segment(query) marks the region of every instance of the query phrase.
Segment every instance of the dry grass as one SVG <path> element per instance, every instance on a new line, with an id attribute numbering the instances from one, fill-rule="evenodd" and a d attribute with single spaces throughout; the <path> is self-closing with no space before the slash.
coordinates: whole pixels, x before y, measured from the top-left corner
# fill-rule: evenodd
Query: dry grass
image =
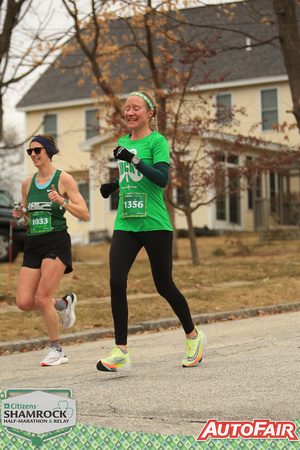
<path id="1" fill-rule="evenodd" d="M 300 241 L 261 243 L 255 233 L 234 236 L 226 235 L 215 237 L 203 237 L 196 239 L 201 261 L 201 266 L 194 266 L 190 259 L 189 241 L 185 239 L 178 240 L 180 260 L 174 261 L 173 277 L 177 285 L 187 298 L 192 314 L 233 310 L 243 308 L 279 304 L 299 301 L 298 294 L 300 286 Z M 72 331 L 78 331 L 91 328 L 105 328 L 112 327 L 109 293 L 109 275 L 108 262 L 109 244 L 100 244 L 73 248 L 74 272 L 63 277 L 57 296 L 63 295 L 70 290 L 76 292 L 79 302 L 76 311 L 77 319 Z M 38 337 L 46 335 L 44 323 L 38 312 L 24 313 L 8 306 L 14 304 L 17 281 L 22 259 L 21 254 L 9 270 L 9 264 L 1 264 L 0 289 L 3 299 L 0 303 L 1 322 L 0 341 L 5 341 Z M 128 282 L 129 310 L 129 324 L 152 319 L 175 316 L 167 302 L 157 295 L 151 275 L 147 256 L 142 249 L 131 271 Z M 61 335 L 68 331 L 61 330 Z"/>

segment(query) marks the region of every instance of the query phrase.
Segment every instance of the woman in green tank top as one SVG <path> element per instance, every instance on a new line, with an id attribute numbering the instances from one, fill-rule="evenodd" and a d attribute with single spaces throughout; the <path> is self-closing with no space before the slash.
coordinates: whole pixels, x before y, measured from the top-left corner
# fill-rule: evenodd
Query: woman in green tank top
<path id="1" fill-rule="evenodd" d="M 150 260 L 152 274 L 158 293 L 167 300 L 183 326 L 186 336 L 186 353 L 181 365 L 185 367 L 193 367 L 199 364 L 202 358 L 202 352 L 206 344 L 206 339 L 204 333 L 196 329 L 193 323 L 187 302 L 174 283 L 172 276 L 172 246 L 173 232 L 163 198 L 163 188 L 167 185 L 169 176 L 169 147 L 167 141 L 157 130 L 153 131 L 149 125 L 151 119 L 156 117 L 155 99 L 148 92 L 133 92 L 127 99 L 124 113 L 125 121 L 130 133 L 119 140 L 118 146 L 113 153 L 118 162 L 120 175 L 118 179 L 101 186 L 100 191 L 103 198 L 108 198 L 111 193 L 120 188 L 118 210 L 113 233 L 110 251 L 110 274 L 111 304 L 114 322 L 116 346 L 108 357 L 97 362 L 97 370 L 104 371 L 131 370 L 129 352 L 127 348 L 128 309 L 126 291 L 128 273 L 139 251 L 144 247 Z"/>
<path id="2" fill-rule="evenodd" d="M 89 218 L 89 212 L 83 198 L 79 192 L 75 181 L 71 175 L 54 167 L 52 163 L 52 157 L 59 152 L 53 137 L 48 135 L 37 135 L 30 141 L 30 147 L 27 152 L 38 171 L 33 176 L 27 177 L 22 184 L 22 197 L 21 208 L 15 208 L 12 216 L 18 219 L 23 216 L 28 229 L 24 252 L 23 262 L 18 281 L 16 300 L 18 308 L 24 311 L 40 310 L 42 314 L 49 336 L 49 352 L 41 363 L 42 366 L 58 365 L 69 361 L 59 345 L 59 323 L 57 311 L 61 311 L 61 320 L 63 328 L 70 328 L 75 320 L 75 307 L 77 299 L 75 294 L 70 292 L 61 299 L 55 299 L 54 294 L 64 273 L 72 272 L 71 242 L 64 215 L 67 210 L 74 216 L 86 222 Z"/>

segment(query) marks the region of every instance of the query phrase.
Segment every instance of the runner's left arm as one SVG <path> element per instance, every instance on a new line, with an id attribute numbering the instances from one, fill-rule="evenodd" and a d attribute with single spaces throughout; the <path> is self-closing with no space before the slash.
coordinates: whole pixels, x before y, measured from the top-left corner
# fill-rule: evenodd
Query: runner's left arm
<path id="1" fill-rule="evenodd" d="M 50 200 L 59 204 L 63 205 L 65 197 L 70 201 L 63 207 L 70 213 L 77 218 L 81 220 L 88 221 L 89 219 L 89 212 L 85 201 L 79 191 L 76 183 L 72 176 L 62 171 L 59 180 L 58 187 L 60 194 L 56 190 L 52 188 L 52 192 L 50 192 L 48 196 Z"/>
<path id="2" fill-rule="evenodd" d="M 164 162 L 159 162 L 157 163 L 152 167 L 147 164 L 141 159 L 140 158 L 140 162 L 134 166 L 138 169 L 139 173 L 140 172 L 148 179 L 155 184 L 163 188 L 166 187 L 167 184 L 169 180 L 169 164 Z"/>

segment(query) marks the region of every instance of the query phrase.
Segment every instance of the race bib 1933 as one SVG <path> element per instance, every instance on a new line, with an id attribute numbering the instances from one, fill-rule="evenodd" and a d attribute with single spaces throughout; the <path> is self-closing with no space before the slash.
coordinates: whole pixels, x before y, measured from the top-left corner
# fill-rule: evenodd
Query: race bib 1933
<path id="1" fill-rule="evenodd" d="M 49 212 L 45 211 L 38 211 L 36 212 L 30 213 L 29 218 L 30 229 L 32 233 L 36 234 L 40 233 L 44 233 L 52 231 L 52 228 L 51 215 Z"/>
<path id="2" fill-rule="evenodd" d="M 133 194 L 129 193 L 127 194 L 122 194 L 122 218 L 147 217 L 147 193 L 135 193 Z"/>

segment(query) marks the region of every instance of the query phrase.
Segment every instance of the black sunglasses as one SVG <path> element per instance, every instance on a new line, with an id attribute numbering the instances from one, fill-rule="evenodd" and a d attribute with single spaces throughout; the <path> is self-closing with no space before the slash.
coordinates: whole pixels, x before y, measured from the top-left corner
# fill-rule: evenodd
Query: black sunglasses
<path id="1" fill-rule="evenodd" d="M 42 152 L 40 151 L 45 147 L 35 147 L 37 148 L 29 149 L 26 150 L 28 155 L 30 156 L 34 150 L 34 152 L 37 156 L 38 155 Z"/>

